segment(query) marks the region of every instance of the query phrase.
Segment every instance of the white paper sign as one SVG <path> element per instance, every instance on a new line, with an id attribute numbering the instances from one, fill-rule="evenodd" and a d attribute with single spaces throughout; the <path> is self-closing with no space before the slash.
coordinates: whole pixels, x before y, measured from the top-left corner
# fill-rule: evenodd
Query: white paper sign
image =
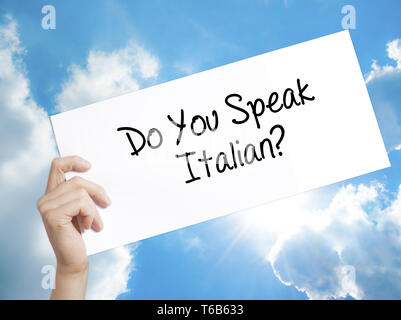
<path id="1" fill-rule="evenodd" d="M 244 60 L 80 108 L 52 116 L 51 121 L 61 156 L 78 154 L 92 163 L 91 171 L 80 175 L 103 186 L 112 199 L 112 206 L 100 211 L 105 227 L 102 232 L 84 231 L 88 255 L 102 251 L 299 193 L 384 168 L 390 165 L 373 110 L 348 31 L 338 33 Z"/>

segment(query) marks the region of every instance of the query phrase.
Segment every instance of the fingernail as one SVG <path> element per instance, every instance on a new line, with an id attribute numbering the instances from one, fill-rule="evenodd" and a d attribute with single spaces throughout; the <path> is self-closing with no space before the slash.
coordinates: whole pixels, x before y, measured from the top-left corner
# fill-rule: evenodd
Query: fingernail
<path id="1" fill-rule="evenodd" d="M 97 232 L 100 232 L 104 227 L 103 222 L 100 220 L 96 220 L 98 221 L 92 224 L 92 229 Z"/>
<path id="2" fill-rule="evenodd" d="M 105 195 L 107 205 L 110 205 L 111 204 L 111 200 L 109 196 L 107 195 Z"/>
<path id="3" fill-rule="evenodd" d="M 87 167 L 89 167 L 87 168 L 91 167 L 91 163 L 88 161 L 84 159 L 83 160 L 83 164 Z"/>

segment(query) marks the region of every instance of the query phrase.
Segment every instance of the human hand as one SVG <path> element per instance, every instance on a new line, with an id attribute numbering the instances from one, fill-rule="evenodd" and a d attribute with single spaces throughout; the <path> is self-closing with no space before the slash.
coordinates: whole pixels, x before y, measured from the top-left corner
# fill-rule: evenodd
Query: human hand
<path id="1" fill-rule="evenodd" d="M 82 227 L 100 232 L 103 228 L 103 224 L 95 204 L 106 208 L 111 202 L 103 188 L 78 176 L 66 181 L 64 173 L 69 171 L 84 172 L 90 169 L 90 163 L 76 155 L 67 157 L 54 159 L 51 166 L 46 191 L 43 197 L 38 200 L 37 206 L 41 214 L 48 237 L 57 259 L 56 290 L 53 291 L 52 298 L 81 298 L 85 296 L 88 262 L 85 244 L 82 238 L 77 219 L 80 215 Z"/>

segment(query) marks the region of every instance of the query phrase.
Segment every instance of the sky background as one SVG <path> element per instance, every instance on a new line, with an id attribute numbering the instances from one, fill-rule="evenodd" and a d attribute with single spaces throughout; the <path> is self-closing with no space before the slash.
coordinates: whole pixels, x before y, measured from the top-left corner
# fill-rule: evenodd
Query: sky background
<path id="1" fill-rule="evenodd" d="M 43 265 L 56 265 L 35 202 L 44 192 L 50 161 L 57 153 L 48 119 L 49 115 L 253 56 L 342 30 L 343 5 L 355 6 L 356 28 L 350 32 L 389 156 L 392 167 L 257 208 L 182 229 L 90 257 L 88 298 L 127 299 L 401 299 L 401 104 L 401 2 L 397 0 L 370 1 L 296 0 L 234 1 L 44 1 L 0 0 L 0 243 L 0 298 L 47 299 L 51 292 L 41 287 Z M 41 28 L 42 6 L 52 4 L 56 10 L 56 30 L 45 30 Z"/>

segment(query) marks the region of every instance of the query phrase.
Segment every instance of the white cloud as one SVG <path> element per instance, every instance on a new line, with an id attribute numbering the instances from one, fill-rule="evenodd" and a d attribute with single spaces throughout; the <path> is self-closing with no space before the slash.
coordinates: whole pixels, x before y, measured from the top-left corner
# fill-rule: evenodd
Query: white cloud
<path id="1" fill-rule="evenodd" d="M 41 288 L 41 269 L 43 265 L 54 264 L 54 258 L 43 227 L 41 219 L 35 208 L 36 201 L 43 192 L 50 160 L 56 155 L 50 124 L 45 111 L 37 105 L 31 94 L 29 84 L 22 60 L 26 53 L 19 40 L 16 21 L 10 16 L 5 16 L 5 23 L 0 25 L 0 133 L 1 137 L 0 144 L 1 151 L 0 158 L 0 196 L 2 207 L 0 214 L 0 242 L 4 245 L 0 246 L 0 276 L 2 285 L 0 291 L 0 298 L 44 298 L 50 294 Z"/>
<path id="2" fill-rule="evenodd" d="M 304 292 L 312 299 L 344 298 L 350 296 L 359 299 L 401 299 L 401 187 L 395 199 L 390 200 L 384 196 L 386 193 L 382 185 L 376 184 L 369 186 L 362 185 L 355 186 L 350 184 L 340 189 L 326 209 L 322 210 L 314 210 L 302 213 L 298 227 L 293 233 L 281 233 L 269 251 L 267 257 L 277 277 L 286 285 L 293 285 L 300 291 Z M 383 203 L 390 203 L 383 209 Z"/>
<path id="3" fill-rule="evenodd" d="M 155 79 L 158 75 L 160 64 L 157 58 L 142 47 L 133 41 L 130 41 L 126 47 L 109 53 L 97 50 L 91 50 L 87 58 L 86 66 L 83 67 L 73 64 L 69 67 L 70 76 L 62 85 L 62 91 L 56 96 L 56 111 L 63 111 L 116 96 L 139 89 L 141 81 L 149 79 Z"/>
<path id="4" fill-rule="evenodd" d="M 128 281 L 130 278 L 130 273 L 134 270 L 133 261 L 133 251 L 136 249 L 137 245 L 129 247 L 122 247 L 111 250 L 104 253 L 95 255 L 90 257 L 90 270 L 88 284 L 87 299 L 99 299 L 103 300 L 108 299 L 114 299 L 121 294 L 129 292 Z"/>
<path id="5" fill-rule="evenodd" d="M 381 66 L 374 60 L 371 71 L 365 76 L 365 79 L 376 115 L 381 132 L 388 152 L 395 150 L 400 150 L 401 142 L 401 61 L 401 39 L 396 39 L 387 43 L 387 54 L 389 58 L 395 61 L 395 65 L 387 65 Z"/>
<path id="6" fill-rule="evenodd" d="M 188 75 L 192 74 L 196 72 L 197 68 L 194 63 L 183 61 L 178 61 L 173 64 L 173 65 L 176 70 L 180 73 L 184 75 Z"/>
<path id="7" fill-rule="evenodd" d="M 8 16 L 6 25 L 0 27 L 0 108 L 1 112 L 0 125 L 0 147 L 2 151 L 0 158 L 0 178 L 2 186 L 18 185 L 25 184 L 25 180 L 34 176 L 48 165 L 48 160 L 56 154 L 50 124 L 46 112 L 36 104 L 31 95 L 29 84 L 21 59 L 26 51 L 21 47 L 18 35 L 16 22 Z"/>
<path id="8" fill-rule="evenodd" d="M 2 207 L 0 214 L 0 255 L 0 299 L 32 299 L 49 298 L 50 291 L 42 289 L 41 284 L 42 277 L 41 270 L 44 265 L 55 265 L 55 259 L 39 214 L 36 209 L 36 201 L 43 193 L 47 179 L 48 169 L 51 159 L 57 155 L 47 112 L 37 104 L 32 96 L 23 61 L 26 51 L 20 43 L 16 21 L 10 16 L 5 16 L 6 23 L 0 26 L 0 134 L 2 138 L 0 142 L 0 196 Z M 71 67 L 71 76 L 64 84 L 63 89 L 59 96 L 59 109 L 89 103 L 121 93 L 125 90 L 137 89 L 133 71 L 137 71 L 141 79 L 145 79 L 157 77 L 158 61 L 142 48 L 131 43 L 126 48 L 109 54 L 104 52 L 92 51 L 88 58 L 87 68 Z M 132 253 L 135 247 L 123 247 L 90 257 L 91 272 L 88 287 L 88 297 L 94 297 L 112 299 L 127 291 L 127 284 L 132 268 Z M 109 80 L 102 72 L 112 76 Z M 91 83 L 85 86 L 87 79 Z"/>
<path id="9" fill-rule="evenodd" d="M 368 83 L 375 79 L 386 76 L 396 73 L 401 73 L 401 39 L 396 39 L 388 43 L 387 44 L 387 51 L 388 57 L 396 62 L 396 65 L 388 65 L 380 66 L 374 59 L 371 66 L 371 71 L 365 76 L 365 80 L 367 84 Z"/>

